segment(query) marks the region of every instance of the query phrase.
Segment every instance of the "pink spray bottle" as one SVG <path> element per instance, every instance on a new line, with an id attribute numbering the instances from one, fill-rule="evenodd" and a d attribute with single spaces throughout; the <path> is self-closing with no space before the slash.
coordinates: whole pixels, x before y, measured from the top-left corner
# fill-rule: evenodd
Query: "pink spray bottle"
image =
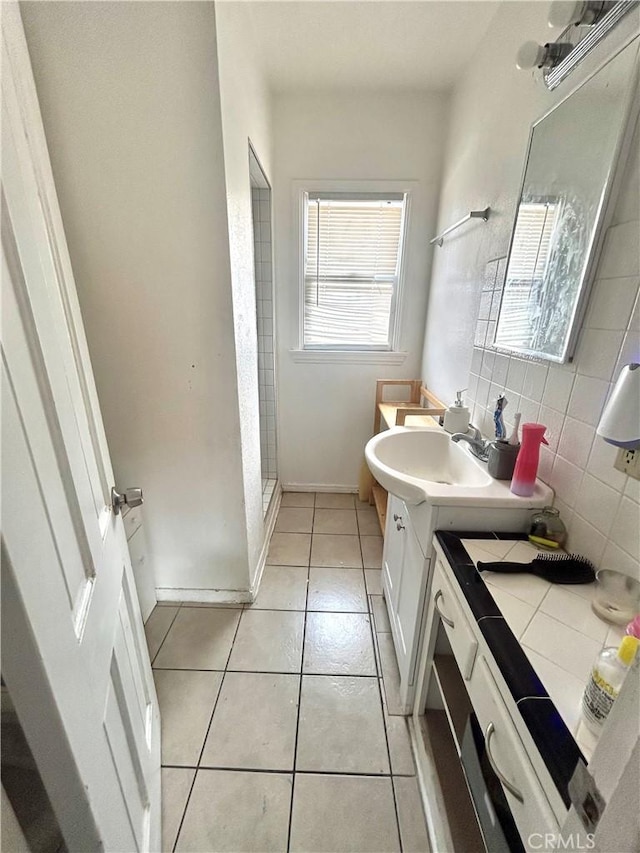
<path id="1" fill-rule="evenodd" d="M 514 494 L 525 497 L 531 496 L 534 492 L 539 461 L 540 443 L 549 444 L 544 437 L 546 426 L 538 423 L 524 423 L 522 427 L 522 443 L 517 458 L 510 489 Z"/>

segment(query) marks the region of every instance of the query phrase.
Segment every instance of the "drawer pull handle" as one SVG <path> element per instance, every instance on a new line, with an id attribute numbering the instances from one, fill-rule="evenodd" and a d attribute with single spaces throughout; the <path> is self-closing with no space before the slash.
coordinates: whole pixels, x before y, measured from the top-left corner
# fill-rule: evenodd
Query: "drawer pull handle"
<path id="1" fill-rule="evenodd" d="M 438 590 L 435 595 L 434 602 L 435 608 L 442 621 L 450 627 L 453 628 L 455 627 L 455 622 L 443 614 L 438 605 L 438 600 L 443 596 L 442 590 Z"/>
<path id="2" fill-rule="evenodd" d="M 393 518 L 394 521 L 399 522 L 397 521 L 402 521 L 402 516 L 399 515 L 394 513 Z"/>
<path id="3" fill-rule="evenodd" d="M 406 529 L 405 528 L 405 527 L 399 520 L 396 524 L 396 528 L 398 531 Z"/>
<path id="4" fill-rule="evenodd" d="M 493 770 L 503 785 L 519 802 L 524 803 L 524 798 L 522 794 L 502 773 L 498 768 L 491 752 L 490 744 L 492 736 L 495 732 L 495 728 L 493 722 L 489 722 L 485 734 L 485 743 L 488 760 Z"/>

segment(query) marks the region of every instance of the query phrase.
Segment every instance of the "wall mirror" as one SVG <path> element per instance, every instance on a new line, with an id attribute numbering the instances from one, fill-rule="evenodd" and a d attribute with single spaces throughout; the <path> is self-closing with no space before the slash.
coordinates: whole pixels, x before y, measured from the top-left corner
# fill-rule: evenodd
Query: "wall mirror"
<path id="1" fill-rule="evenodd" d="M 631 125 L 630 117 L 640 38 L 636 38 L 532 127 L 518 209 L 512 234 L 503 293 L 494 342 L 494 348 L 563 363 L 571 359 L 597 259 L 604 216 L 616 161 L 623 146 L 626 128 Z"/>

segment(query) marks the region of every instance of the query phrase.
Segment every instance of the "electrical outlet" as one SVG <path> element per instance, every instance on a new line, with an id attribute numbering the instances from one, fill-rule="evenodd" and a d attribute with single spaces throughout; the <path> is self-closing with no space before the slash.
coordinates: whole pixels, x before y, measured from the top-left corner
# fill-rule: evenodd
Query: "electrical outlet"
<path id="1" fill-rule="evenodd" d="M 620 448 L 617 454 L 616 460 L 614 464 L 614 468 L 636 479 L 640 479 L 640 449 L 631 450 Z"/>

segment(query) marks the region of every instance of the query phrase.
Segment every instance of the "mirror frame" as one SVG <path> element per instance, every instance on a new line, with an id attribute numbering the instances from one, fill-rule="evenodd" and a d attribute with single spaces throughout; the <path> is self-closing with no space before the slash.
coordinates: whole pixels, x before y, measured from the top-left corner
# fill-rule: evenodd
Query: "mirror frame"
<path id="1" fill-rule="evenodd" d="M 605 234 L 610 223 L 630 149 L 636 122 L 640 114 L 640 35 L 636 32 L 598 65 L 598 67 L 531 125 L 525 156 L 516 209 L 512 226 L 499 310 L 491 349 L 497 352 L 516 355 L 524 358 L 561 363 L 572 362 L 601 254 Z M 522 199 L 535 129 L 626 49 L 636 50 L 632 62 L 632 70 L 625 93 L 620 125 L 609 167 L 606 174 L 601 197 L 586 253 L 586 262 L 573 308 L 569 327 L 565 335 L 563 352 L 559 357 L 537 351 L 506 346 L 496 343 L 500 317 L 503 306 L 507 274 L 514 240 L 518 211 Z"/>

